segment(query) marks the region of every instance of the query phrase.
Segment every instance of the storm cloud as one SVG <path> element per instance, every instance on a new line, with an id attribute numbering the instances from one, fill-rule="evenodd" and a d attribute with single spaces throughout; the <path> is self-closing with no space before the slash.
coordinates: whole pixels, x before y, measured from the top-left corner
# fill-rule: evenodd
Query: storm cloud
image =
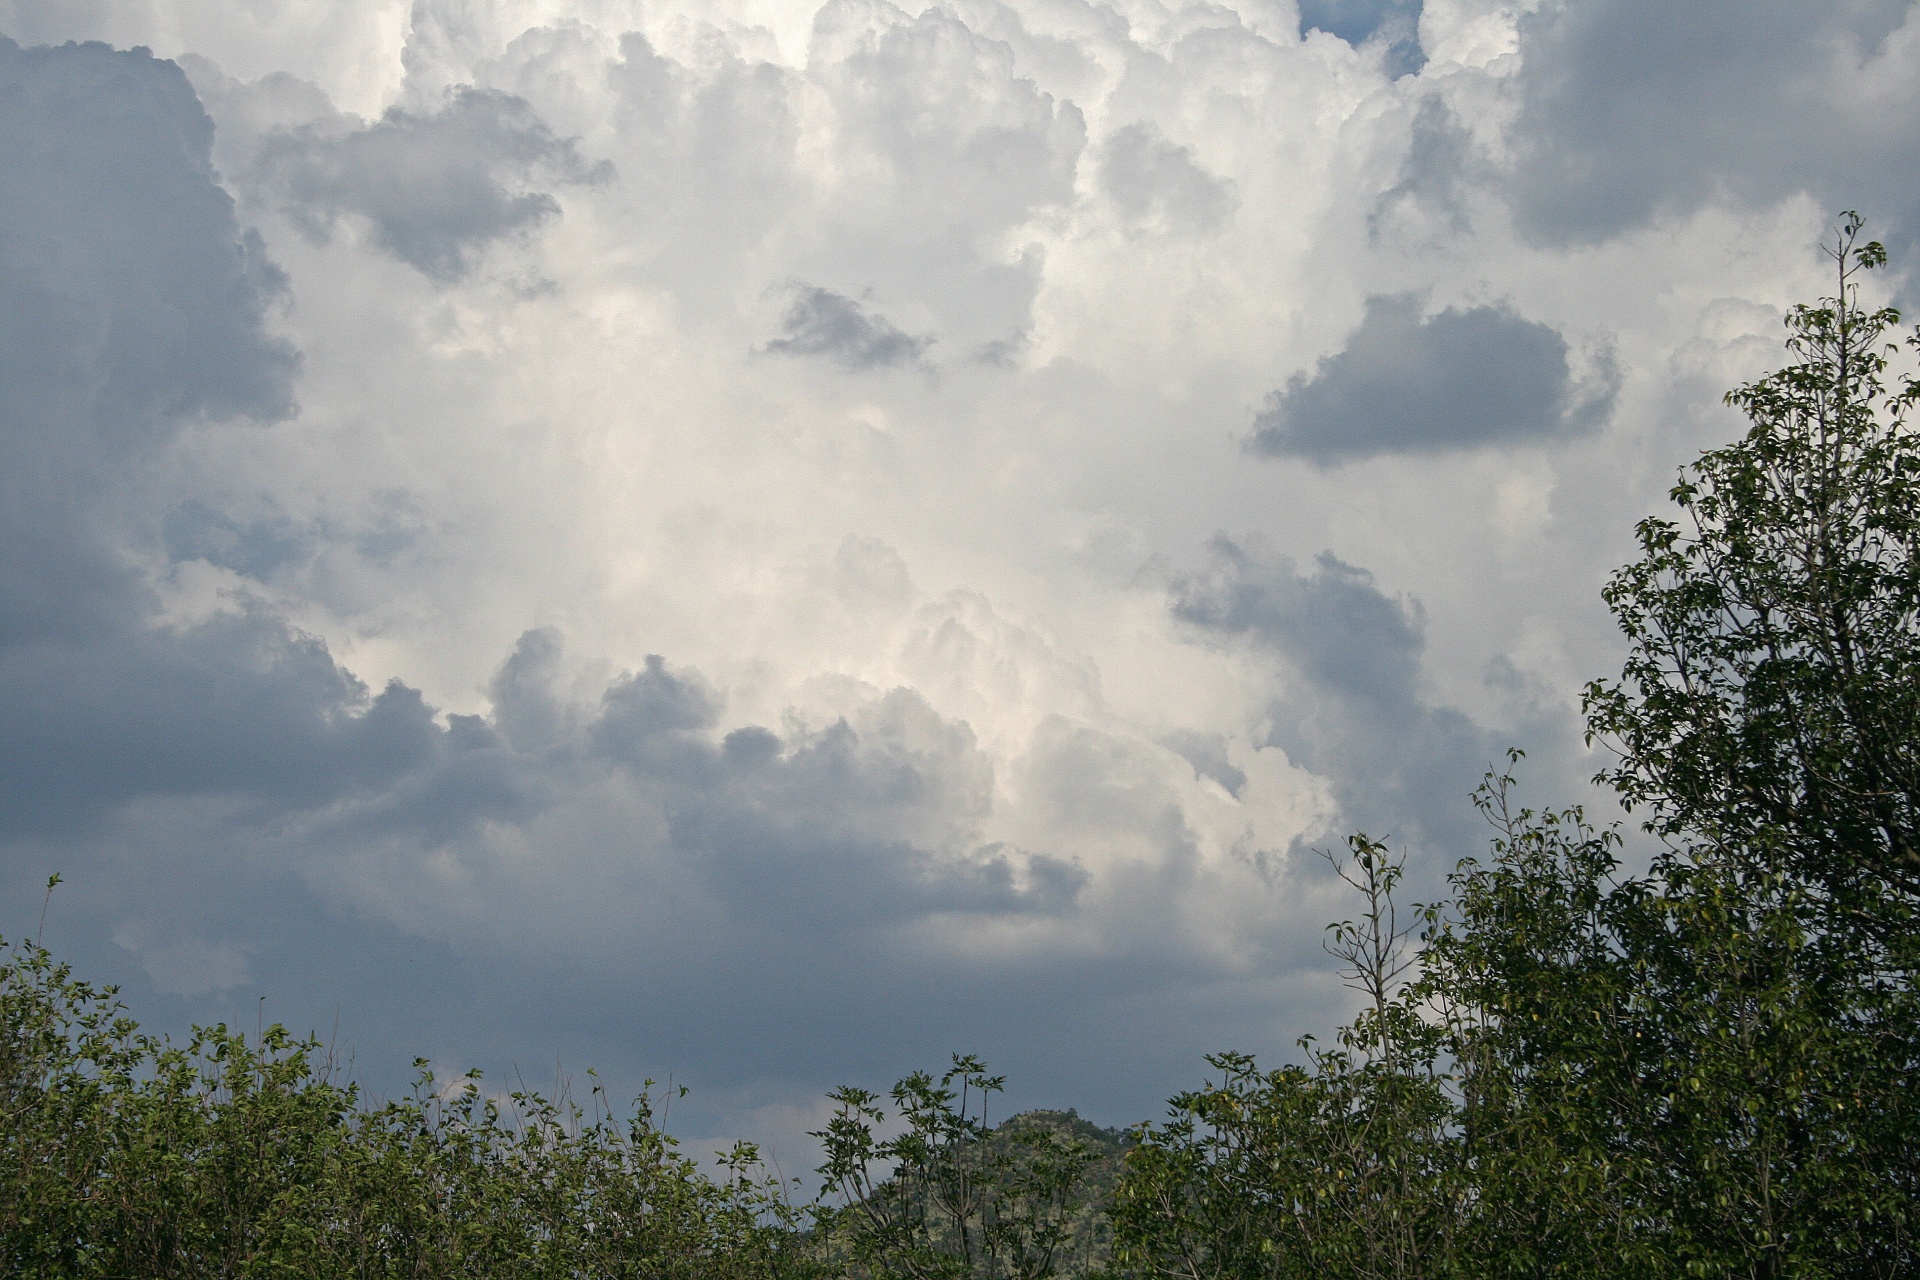
<path id="1" fill-rule="evenodd" d="M 1549 3 L 1519 25 L 1522 72 L 1513 193 L 1523 224 L 1532 234 L 1559 242 L 1591 243 L 1664 216 L 1680 216 L 1727 195 L 1751 206 L 1805 191 L 1827 209 L 1858 206 L 1891 221 L 1899 244 L 1912 244 L 1920 197 L 1911 176 L 1920 164 L 1920 85 L 1912 74 L 1914 5 L 1908 0 L 1857 0 L 1810 6 L 1787 0 L 1710 0 L 1679 11 L 1651 0 L 1605 0 L 1601 3 Z"/>
<path id="2" fill-rule="evenodd" d="M 190 418 L 277 417 L 291 411 L 296 355 L 262 328 L 285 283 L 256 237 L 243 233 L 208 161 L 213 127 L 178 68 L 141 52 L 117 52 L 99 43 L 30 50 L 0 38 L 0 131 L 9 160 L 0 170 L 0 517 L 0 646 L 72 642 L 134 626 L 145 597 L 118 540 L 126 534 L 126 497 L 134 470 Z"/>
<path id="3" fill-rule="evenodd" d="M 1524 319 L 1506 306 L 1452 307 L 1425 317 L 1421 296 L 1409 294 L 1368 298 L 1364 318 L 1341 351 L 1320 361 L 1312 374 L 1296 374 L 1284 390 L 1269 393 L 1248 441 L 1248 450 L 1266 456 L 1299 456 L 1324 466 L 1390 453 L 1429 453 L 1551 438 L 1590 429 L 1608 413 L 1615 388 L 1605 379 L 1598 388 L 1581 389 L 1572 378 L 1566 341 L 1552 327 Z"/>
<path id="4" fill-rule="evenodd" d="M 811 963 L 838 974 L 844 994 L 802 1055 L 844 1042 L 849 1022 L 917 997 L 901 981 L 941 985 L 960 972 L 1031 985 L 1036 967 L 1081 971 L 1104 954 L 1114 1000 L 1163 973 L 1224 973 L 1206 946 L 1148 931 L 1136 942 L 1086 953 L 1047 934 L 1134 914 L 1098 877 L 1110 845 L 1177 866 L 1181 900 L 1231 893 L 1227 847 L 1286 817 L 1274 760 L 1243 740 L 1205 734 L 1209 776 L 1235 780 L 1232 801 L 1201 794 L 1187 760 L 1135 729 L 1041 718 L 1014 761 L 913 687 L 859 684 L 834 693 L 832 712 L 791 707 L 772 725 L 741 716 L 720 683 L 654 655 L 627 672 L 584 682 L 555 629 L 527 630 L 487 683 L 479 712 L 446 710 L 403 679 L 366 682 L 288 608 L 337 566 L 343 542 L 365 572 L 397 563 L 325 505 L 198 484 L 182 457 L 214 439 L 243 454 L 257 440 L 313 449 L 330 426 L 294 416 L 299 356 L 275 331 L 287 281 L 219 184 L 211 122 L 177 65 L 96 45 L 32 51 L 6 45 L 7 127 L 22 143 L 6 175 L 6 314 L 15 325 L 5 446 L 16 623 L 0 645 L 0 787 L 10 874 L 50 856 L 84 884 L 107 955 L 132 956 L 154 997 L 217 1002 L 262 983 L 324 993 L 353 968 L 316 971 L 287 948 L 352 934 L 374 954 L 510 956 L 512 965 L 603 963 L 622 949 L 645 971 L 702 957 L 666 989 L 621 975 L 602 986 L 701 1037 L 752 965 Z M 552 134 L 521 98 L 456 88 L 436 111 L 393 109 L 362 128 L 287 79 L 249 86 L 195 64 L 238 130 L 227 151 L 257 216 L 285 216 L 294 254 L 351 252 L 350 222 L 373 251 L 410 263 L 431 287 L 465 279 L 488 246 L 551 222 L 552 200 L 529 181 L 590 181 L 598 171 Z M 863 302 L 818 286 L 798 286 L 769 350 L 858 370 L 919 365 L 929 346 Z M 939 640 L 909 640 L 916 661 L 987 648 L 992 611 L 926 603 L 885 541 L 848 536 L 830 575 L 848 610 L 896 610 Z M 1024 929 L 1032 939 L 983 962 L 961 939 L 969 928 Z M 562 936 L 531 938 L 509 922 L 528 908 L 572 917 Z M 405 491 L 380 486 L 354 503 L 408 510 Z M 1022 89 L 1039 127 L 1054 130 L 1055 108 Z M 1031 798 L 1027 812 L 1009 813 L 1002 775 Z M 1241 913 L 1250 928 L 1278 905 L 1254 900 Z M 287 924 L 332 915 L 332 932 Z"/>
<path id="5" fill-rule="evenodd" d="M 10 160 L 0 175 L 0 379 L 7 391 L 0 445 L 0 539 L 8 547 L 0 619 L 0 821 L 11 836 L 94 828 L 121 803 L 152 794 L 241 796 L 294 805 L 321 803 L 414 765 L 438 734 L 416 693 L 396 684 L 377 697 L 331 659 L 324 645 L 257 607 L 185 624 L 164 622 L 140 562 L 152 545 L 139 478 L 176 434 L 204 419 L 275 420 L 291 413 L 295 354 L 267 331 L 268 314 L 286 283 L 255 237 L 243 233 L 210 165 L 212 125 L 177 65 L 95 44 L 31 50 L 0 40 L 0 81 Z"/>

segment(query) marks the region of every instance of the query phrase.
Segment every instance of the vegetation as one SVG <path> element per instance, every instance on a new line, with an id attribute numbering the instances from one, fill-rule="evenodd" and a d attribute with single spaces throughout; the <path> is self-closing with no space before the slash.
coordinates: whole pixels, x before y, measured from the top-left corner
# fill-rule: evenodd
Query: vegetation
<path id="1" fill-rule="evenodd" d="M 1360 834 L 1332 859 L 1361 905 L 1327 940 L 1362 1008 L 1329 1046 L 1303 1040 L 1301 1062 L 1269 1071 L 1235 1053 L 1210 1058 L 1215 1075 L 1124 1140 L 1069 1113 L 1038 1112 L 988 1124 L 1002 1082 L 973 1057 L 900 1081 L 886 1097 L 852 1086 L 832 1093 L 820 1197 L 802 1205 L 743 1143 L 709 1177 L 659 1128 L 649 1095 L 618 1117 L 597 1085 L 586 1107 L 521 1091 L 496 1100 L 476 1075 L 442 1082 L 424 1068 L 409 1100 L 372 1106 L 336 1077 L 320 1045 L 271 1029 L 250 1040 L 216 1026 L 179 1048 L 142 1035 L 116 1002 L 30 943 L 0 953 L 0 1271 L 9 1276 L 704 1277 L 1039 1280 L 1058 1275 L 1215 1280 L 1366 1277 L 1904 1277 L 1920 1272 L 1920 992 L 1920 826 L 1920 444 L 1906 422 L 1920 383 L 1886 386 L 1897 314 L 1859 306 L 1857 274 L 1885 261 L 1849 214 L 1834 244 L 1836 295 L 1788 315 L 1790 366 L 1728 396 L 1752 424 L 1743 439 L 1700 457 L 1672 491 L 1679 518 L 1642 521 L 1638 556 L 1605 591 L 1630 646 L 1621 680 L 1588 686 L 1588 728 L 1614 761 L 1600 776 L 1660 842 L 1644 873 L 1623 868 L 1620 836 L 1569 810 L 1522 807 L 1510 768 L 1490 776 L 1474 799 L 1493 829 L 1487 858 L 1458 867 L 1448 901 L 1401 910 L 1394 851 Z"/>
<path id="2" fill-rule="evenodd" d="M 477 1074 L 441 1082 L 423 1067 L 411 1099 L 363 1108 L 353 1086 L 336 1084 L 318 1045 L 272 1027 L 251 1041 L 222 1027 L 200 1030 L 184 1050 L 142 1036 L 107 992 L 78 980 L 37 945 L 14 946 L 0 974 L 0 1274 L 55 1277 L 756 1277 L 810 1275 L 785 1189 L 762 1173 L 755 1150 L 743 1144 L 723 1159 L 724 1180 L 709 1180 L 656 1125 L 649 1097 L 617 1123 L 596 1086 L 590 1112 L 525 1091 L 512 1094 L 507 1109 L 483 1094 Z"/>
<path id="3" fill-rule="evenodd" d="M 820 1137 L 825 1154 L 823 1195 L 833 1195 L 844 1208 L 823 1214 L 830 1257 L 868 1275 L 905 1277 L 909 1280 L 1041 1280 L 1062 1271 L 1083 1275 L 1101 1268 L 1110 1253 L 1111 1233 L 1097 1208 L 1118 1171 L 1122 1149 L 1120 1137 L 1064 1112 L 1028 1112 L 992 1129 L 986 1122 L 987 1103 L 1004 1085 L 976 1058 L 955 1055 L 952 1067 L 937 1079 L 920 1071 L 898 1083 L 890 1094 L 904 1129 L 893 1139 L 876 1140 L 876 1128 L 887 1120 L 880 1098 L 867 1090 L 845 1086 L 829 1095 L 837 1110 Z"/>

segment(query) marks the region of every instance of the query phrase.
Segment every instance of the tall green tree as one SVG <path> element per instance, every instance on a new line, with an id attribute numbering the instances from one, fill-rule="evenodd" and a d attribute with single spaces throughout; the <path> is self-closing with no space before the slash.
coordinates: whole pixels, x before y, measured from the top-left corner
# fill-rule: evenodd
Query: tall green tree
<path id="1" fill-rule="evenodd" d="M 1920 570 L 1920 439 L 1906 418 L 1920 393 L 1912 373 L 1890 379 L 1899 313 L 1861 304 L 1861 276 L 1887 260 L 1850 212 L 1827 250 L 1838 277 L 1835 294 L 1787 314 L 1789 365 L 1727 395 L 1750 421 L 1745 435 L 1688 466 L 1671 493 L 1679 514 L 1640 522 L 1640 557 L 1617 573 L 1604 593 L 1630 645 L 1621 679 L 1588 686 L 1589 735 L 1617 753 L 1601 776 L 1663 841 L 1625 949 L 1641 1001 L 1631 1025 L 1635 1089 L 1662 1102 L 1633 1136 L 1643 1159 L 1642 1216 L 1660 1208 L 1660 1239 L 1703 1274 L 1894 1275 L 1914 1265 L 1912 1232 L 1920 1138 L 1911 1082 L 1920 1066 L 1920 1012 L 1913 983 L 1920 960 Z"/>
<path id="2" fill-rule="evenodd" d="M 1615 575 L 1604 594 L 1631 646 L 1621 680 L 1594 682 L 1585 695 L 1591 732 L 1620 753 L 1603 777 L 1664 836 L 1711 847 L 1724 859 L 1793 875 L 1850 908 L 1887 891 L 1910 901 L 1920 887 L 1920 580 L 1920 446 L 1906 418 L 1920 391 L 1910 374 L 1896 390 L 1886 386 L 1898 311 L 1861 305 L 1859 275 L 1886 262 L 1881 244 L 1860 241 L 1861 219 L 1850 212 L 1828 252 L 1837 265 L 1837 293 L 1786 317 L 1791 364 L 1726 396 L 1751 422 L 1745 436 L 1686 467 L 1672 494 L 1679 517 L 1649 517 L 1637 526 L 1641 557 Z"/>

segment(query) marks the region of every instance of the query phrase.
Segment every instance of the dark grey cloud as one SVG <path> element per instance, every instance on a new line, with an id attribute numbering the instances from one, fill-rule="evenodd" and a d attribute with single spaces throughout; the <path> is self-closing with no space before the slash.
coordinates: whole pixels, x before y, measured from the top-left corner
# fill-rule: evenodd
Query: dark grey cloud
<path id="1" fill-rule="evenodd" d="M 1534 750 L 1545 773 L 1564 773 L 1574 736 L 1564 714 L 1545 708 L 1494 730 L 1431 697 L 1423 677 L 1424 617 L 1417 601 L 1385 594 L 1367 571 L 1323 552 L 1308 571 L 1255 543 L 1219 537 L 1212 542 L 1208 567 L 1175 579 L 1170 597 L 1173 614 L 1212 642 L 1249 645 L 1282 658 L 1295 677 L 1271 709 L 1271 740 L 1295 762 L 1328 779 L 1340 810 L 1338 822 L 1399 843 L 1420 859 L 1428 885 L 1484 840 L 1484 830 L 1467 799 L 1486 771 L 1512 745 Z M 1507 662 L 1489 677 L 1509 684 L 1518 678 Z"/>
<path id="2" fill-rule="evenodd" d="M 758 935 L 866 928 L 932 915 L 1054 913 L 1071 908 L 1085 876 L 1072 861 L 982 840 L 977 833 L 991 807 L 992 769 L 967 727 L 938 716 L 917 693 L 901 688 L 878 698 L 858 725 L 843 719 L 818 729 L 777 732 L 752 724 L 718 735 L 722 699 L 697 672 L 671 668 L 659 655 L 610 683 L 589 715 L 567 704 L 559 688 L 560 640 L 543 629 L 525 635 L 493 684 L 495 730 L 524 773 L 545 775 L 547 793 L 557 798 L 578 794 L 587 778 L 612 771 L 659 808 L 667 841 L 647 855 L 693 867 L 706 892 Z"/>
<path id="3" fill-rule="evenodd" d="M 179 632 L 105 633 L 88 643 L 0 648 L 0 701 L 8 723 L 0 738 L 0 826 L 7 835 L 89 829 L 124 802 L 149 797 L 217 796 L 291 810 L 328 802 L 364 788 L 380 788 L 432 755 L 444 735 L 416 691 L 394 684 L 376 697 L 334 662 L 323 644 L 292 632 L 272 617 L 246 616 L 207 623 Z"/>
<path id="4" fill-rule="evenodd" d="M 285 283 L 252 236 L 243 235 L 208 160 L 213 127 L 178 68 L 140 51 L 119 52 L 98 44 L 28 49 L 0 41 L 0 284 L 0 546 L 0 645 L 89 635 L 99 628 L 129 626 L 143 607 L 143 594 L 116 542 L 132 469 L 189 418 L 279 417 L 290 411 L 295 354 L 263 327 Z"/>
<path id="5" fill-rule="evenodd" d="M 691 874 L 725 917 L 724 928 L 747 929 L 758 939 L 875 927 L 941 914 L 1022 915 L 1071 909 L 1085 875 L 1069 860 L 983 840 L 977 833 L 990 808 L 992 772 L 966 726 L 940 718 L 917 694 L 902 688 L 882 696 L 859 721 L 782 732 L 751 725 L 718 734 L 721 699 L 697 671 L 672 668 L 658 655 L 609 683 L 595 705 L 570 703 L 559 678 L 563 642 L 544 628 L 525 634 L 492 683 L 492 717 L 453 717 L 445 731 L 433 728 L 406 754 L 390 747 L 370 767 L 380 786 L 350 795 L 335 786 L 307 837 L 319 847 L 344 838 L 378 844 L 424 860 L 483 820 L 506 819 L 522 827 L 607 785 L 655 818 L 622 836 L 636 859 Z M 396 716 L 388 704 L 420 711 L 417 694 L 391 686 L 350 727 Z"/>
<path id="6" fill-rule="evenodd" d="M 282 514 L 246 519 L 217 509 L 197 499 L 189 499 L 162 518 L 161 535 L 170 561 L 200 560 L 258 580 L 266 580 L 285 567 L 307 559 L 314 547 L 313 534 Z"/>
<path id="7" fill-rule="evenodd" d="M 260 321 L 285 284 L 254 238 L 240 234 L 230 198 L 215 181 L 209 160 L 213 127 L 179 68 L 140 51 L 120 52 L 98 44 L 26 49 L 0 36 L 0 141 L 8 160 L 0 169 L 0 264 L 9 298 L 0 350 L 8 445 L 48 456 L 60 446 L 50 422 L 87 433 L 78 450 L 125 450 L 163 434 L 184 415 L 277 417 L 289 410 L 293 353 L 264 334 Z"/>
<path id="8" fill-rule="evenodd" d="M 441 735 L 417 694 L 396 685 L 376 696 L 335 664 L 322 644 L 253 609 L 188 627 L 160 626 L 134 556 L 156 532 L 180 554 L 219 559 L 261 574 L 290 554 L 291 533 L 271 524 L 245 528 L 190 502 L 154 531 L 141 523 L 142 470 L 184 423 L 203 418 L 279 418 L 291 412 L 295 354 L 267 334 L 267 315 L 284 283 L 253 238 L 243 235 L 209 161 L 213 127 L 178 66 L 96 44 L 26 50 L 0 39 L 0 263 L 0 543 L 7 547 L 0 585 L 0 831 L 13 837 L 90 829 L 125 802 L 154 795 L 242 797 L 266 805 L 316 804 L 414 768 Z"/>
<path id="9" fill-rule="evenodd" d="M 1318 29 L 1336 36 L 1357 47 L 1374 40 L 1386 45 L 1387 73 L 1395 77 L 1419 72 L 1427 60 L 1419 42 L 1418 29 L 1423 0 L 1302 0 L 1299 7 L 1302 35 Z"/>
<path id="10" fill-rule="evenodd" d="M 1552 327 L 1522 318 L 1506 305 L 1452 308 L 1424 317 L 1419 294 L 1369 297 L 1363 319 L 1342 350 L 1321 360 L 1312 374 L 1296 374 L 1285 389 L 1270 393 L 1254 424 L 1248 450 L 1270 456 L 1298 456 L 1326 466 L 1388 453 L 1429 453 L 1570 435 L 1599 424 L 1611 409 L 1615 380 L 1603 363 L 1597 386 L 1582 389 L 1573 380 L 1566 341 Z"/>
<path id="11" fill-rule="evenodd" d="M 294 217 L 316 236 L 328 236 L 343 217 L 363 219 L 376 245 L 436 280 L 449 281 L 468 273 L 486 247 L 500 240 L 527 237 L 560 214 L 559 203 L 546 187 L 604 181 L 612 169 L 581 158 L 573 141 L 557 137 L 524 100 L 503 92 L 463 86 L 452 90 L 440 110 L 421 114 L 394 107 L 372 126 L 342 134 L 311 125 L 281 134 L 263 145 L 258 162 L 262 180 L 280 193 Z"/>
<path id="12" fill-rule="evenodd" d="M 158 542 L 171 563 L 200 561 L 260 582 L 290 581 L 323 560 L 330 551 L 349 550 L 363 564 L 387 567 L 418 546 L 428 526 L 416 495 L 402 489 L 374 490 L 349 519 L 320 514 L 297 518 L 257 495 L 187 496 L 158 520 Z"/>
<path id="13" fill-rule="evenodd" d="M 1234 183 L 1211 174 L 1197 163 L 1191 148 L 1170 143 L 1151 122 L 1138 122 L 1117 130 L 1103 145 L 1100 172 L 1101 186 L 1130 227 L 1201 236 L 1218 229 L 1231 218 L 1240 203 Z"/>
<path id="14" fill-rule="evenodd" d="M 1511 133 L 1518 157 L 1511 193 L 1523 227 L 1544 242 L 1600 241 L 1663 215 L 1684 215 L 1715 199 L 1765 203 L 1803 191 L 1827 208 L 1858 207 L 1902 244 L 1913 241 L 1920 203 L 1920 73 L 1911 41 L 1890 43 L 1888 36 L 1913 16 L 1913 0 L 1847 0 L 1817 5 L 1791 0 L 1704 0 L 1678 8 L 1652 0 L 1560 0 L 1521 20 L 1521 104 Z"/>
<path id="15" fill-rule="evenodd" d="M 932 336 L 909 334 L 854 299 L 815 285 L 797 285 L 792 288 L 792 300 L 780 319 L 784 336 L 768 341 L 767 352 L 826 359 L 850 371 L 917 365 L 933 342 Z"/>
<path id="16" fill-rule="evenodd" d="M 1423 621 L 1417 602 L 1385 596 L 1374 584 L 1371 573 L 1322 552 L 1311 574 L 1300 574 L 1291 560 L 1220 536 L 1210 546 L 1212 564 L 1208 572 L 1180 577 L 1175 586 L 1174 611 L 1180 619 L 1216 632 L 1253 637 L 1285 654 L 1315 686 L 1354 701 L 1406 707 L 1417 700 Z"/>
<path id="17" fill-rule="evenodd" d="M 584 703 L 569 695 L 556 633 L 528 633 L 494 679 L 492 715 L 435 717 L 414 691 L 395 685 L 371 700 L 311 641 L 300 672 L 229 672 L 237 653 L 204 631 L 205 670 L 155 670 L 152 707 L 131 706 L 127 685 L 79 657 L 71 674 L 97 691 L 98 721 L 86 722 L 52 670 L 0 685 L 0 700 L 44 731 L 7 760 L 7 815 L 33 786 L 65 787 L 60 804 L 95 816 L 83 829 L 0 830 L 9 890 L 51 863 L 96 904 L 93 935 L 61 934 L 101 975 L 124 979 L 154 1021 L 229 1016 L 228 1003 L 270 995 L 268 1016 L 324 1028 L 336 1001 L 366 1052 L 360 1074 L 381 1089 L 401 1085 L 407 1056 L 444 1053 L 497 1068 L 561 1053 L 635 1087 L 641 1070 L 690 1069 L 706 1088 L 767 1078 L 826 1082 L 877 1054 L 939 1055 L 959 1043 L 1005 1052 L 1019 1045 L 1033 999 L 1075 1009 L 1134 990 L 1149 976 L 1124 956 L 1067 983 L 1054 965 L 920 954 L 903 931 L 940 920 L 974 927 L 1071 915 L 1089 876 L 1072 858 L 981 838 L 993 771 L 968 730 L 902 688 L 855 715 L 817 727 L 718 729 L 719 695 L 698 673 L 652 657 Z M 473 908 L 488 922 L 450 950 L 436 939 L 448 916 Z M 1036 996 L 1035 978 L 1064 989 Z"/>
<path id="18" fill-rule="evenodd" d="M 760 735 L 768 731 L 737 731 L 715 762 L 713 787 L 677 797 L 671 802 L 671 828 L 676 843 L 698 863 L 706 889 L 757 930 L 818 932 L 871 928 L 939 915 L 1059 914 L 1071 908 L 1086 876 L 1069 860 L 979 840 L 975 832 L 991 807 L 991 771 L 965 726 L 943 721 L 915 694 L 903 689 L 885 696 L 865 734 L 844 722 L 781 744 Z"/>

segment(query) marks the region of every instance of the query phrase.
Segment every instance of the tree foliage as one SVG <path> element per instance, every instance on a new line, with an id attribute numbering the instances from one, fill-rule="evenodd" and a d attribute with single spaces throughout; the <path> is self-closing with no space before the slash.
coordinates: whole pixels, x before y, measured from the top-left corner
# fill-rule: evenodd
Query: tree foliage
<path id="1" fill-rule="evenodd" d="M 828 1198 L 800 1204 L 746 1142 L 717 1157 L 718 1177 L 703 1172 L 658 1125 L 655 1099 L 644 1092 L 622 1118 L 595 1081 L 587 1107 L 525 1089 L 492 1095 L 477 1072 L 443 1081 L 422 1062 L 412 1096 L 374 1106 L 336 1078 L 322 1045 L 271 1026 L 251 1038 L 220 1026 L 197 1029 L 184 1047 L 142 1034 L 109 989 L 86 984 L 37 944 L 0 945 L 0 1275 L 71 1278 L 350 1277 L 707 1280 L 814 1280 L 831 1274 L 940 1280 L 1036 1280 L 1100 1268 L 1110 1236 L 1091 1198 L 1113 1182 L 1119 1142 L 1069 1113 L 1027 1113 L 990 1128 L 984 1104 L 1002 1085 L 976 1058 L 960 1058 L 942 1079 L 916 1072 L 892 1090 L 905 1131 L 888 1139 L 874 1133 L 888 1118 L 877 1096 L 853 1087 L 833 1092 L 839 1109 L 824 1133 Z"/>
<path id="2" fill-rule="evenodd" d="M 596 1085 L 590 1110 L 523 1090 L 495 1099 L 477 1074 L 442 1082 L 424 1067 L 408 1099 L 371 1107 L 334 1078 L 320 1045 L 269 1027 L 252 1039 L 221 1027 L 199 1029 L 184 1048 L 142 1035 L 107 990 L 84 983 L 35 944 L 0 952 L 0 1274 L 45 1277 L 598 1277 L 802 1279 L 819 1273 L 783 1185 L 764 1174 L 750 1145 L 721 1158 L 722 1178 L 710 1179 L 656 1126 L 652 1100 L 643 1095 L 624 1119 L 616 1118 Z"/>
<path id="3" fill-rule="evenodd" d="M 1680 518 L 1650 517 L 1637 526 L 1641 557 L 1617 573 L 1604 594 L 1631 646 L 1621 680 L 1590 685 L 1586 699 L 1591 730 L 1619 748 L 1619 763 L 1603 775 L 1631 805 L 1647 808 L 1659 833 L 1711 846 L 1735 861 L 1778 867 L 1842 901 L 1883 884 L 1906 896 L 1920 890 L 1920 737 L 1920 451 L 1905 418 L 1920 392 L 1911 376 L 1893 393 L 1885 385 L 1898 312 L 1861 306 L 1858 275 L 1886 261 L 1878 242 L 1859 243 L 1860 219 L 1849 213 L 1830 252 L 1839 269 L 1836 295 L 1789 312 L 1787 348 L 1796 362 L 1726 396 L 1752 423 L 1742 440 L 1707 453 L 1685 471 L 1672 493 Z"/>

